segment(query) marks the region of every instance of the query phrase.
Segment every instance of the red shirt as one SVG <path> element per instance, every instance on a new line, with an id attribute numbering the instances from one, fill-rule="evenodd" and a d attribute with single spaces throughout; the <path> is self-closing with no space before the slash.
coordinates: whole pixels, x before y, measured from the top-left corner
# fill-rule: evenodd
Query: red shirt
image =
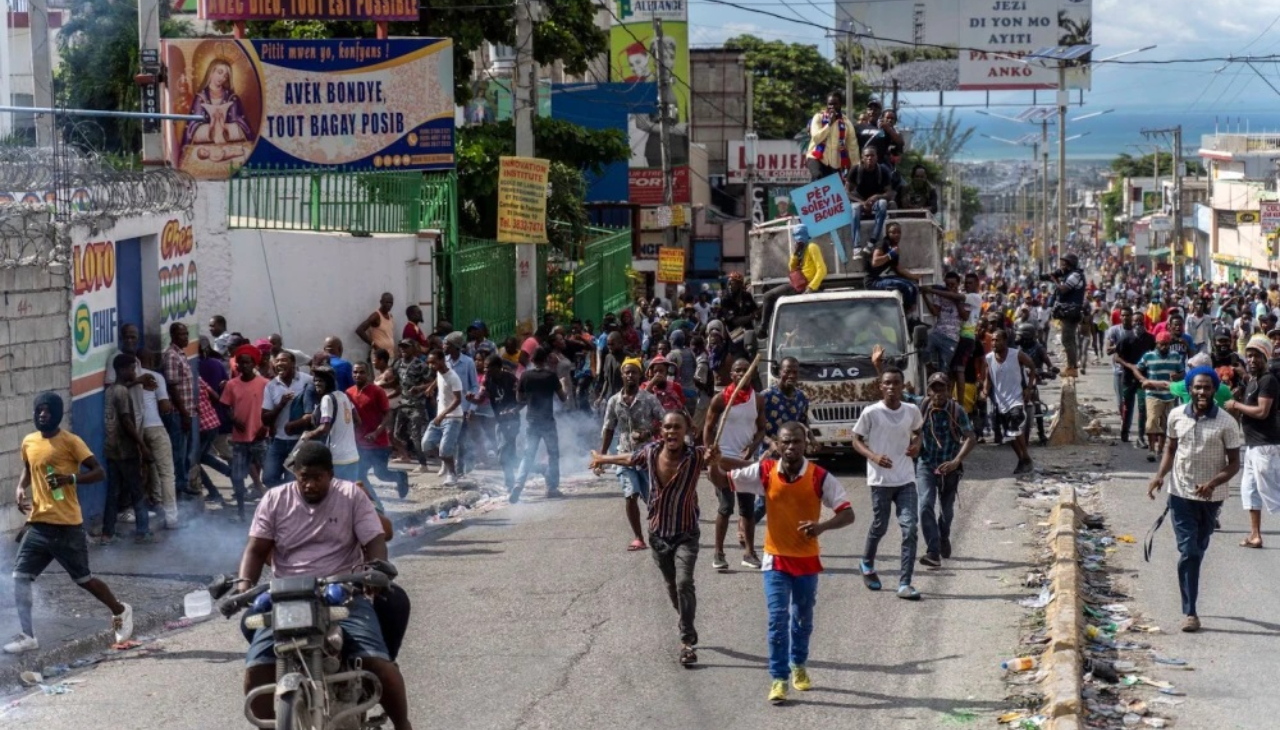
<path id="1" fill-rule="evenodd" d="M 418 324 L 413 322 L 406 322 L 402 332 L 402 339 L 411 339 L 417 341 L 420 346 L 426 347 L 429 341 Z"/>
<path id="2" fill-rule="evenodd" d="M 359 423 L 356 428 L 356 441 L 358 449 L 385 449 L 391 446 L 389 434 L 385 431 L 373 440 L 367 440 L 366 436 L 379 428 L 390 409 L 389 399 L 384 390 L 374 383 L 370 383 L 361 390 L 355 385 L 345 391 L 359 417 Z"/>

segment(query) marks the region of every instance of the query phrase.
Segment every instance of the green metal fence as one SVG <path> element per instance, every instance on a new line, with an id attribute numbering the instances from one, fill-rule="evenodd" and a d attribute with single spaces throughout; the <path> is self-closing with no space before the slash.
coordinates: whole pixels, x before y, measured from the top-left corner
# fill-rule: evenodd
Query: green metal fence
<path id="1" fill-rule="evenodd" d="M 537 259 L 538 274 L 539 316 L 550 313 L 562 324 L 573 318 L 592 321 L 598 326 L 605 313 L 621 309 L 627 302 L 627 270 L 632 260 L 630 229 L 603 229 L 591 228 L 585 243 L 578 247 L 583 258 L 576 260 L 546 245 L 538 246 Z M 463 327 L 477 318 L 485 321 L 493 338 L 498 341 L 516 332 L 516 259 L 514 245 L 489 240 L 464 237 L 459 239 L 456 249 L 441 251 L 441 276 L 443 309 L 456 327 Z"/>
<path id="2" fill-rule="evenodd" d="M 384 233 L 414 233 L 423 228 L 440 228 L 446 235 L 450 246 L 457 231 L 456 178 L 452 172 L 435 173 L 306 168 L 289 166 L 256 166 L 240 168 L 228 182 L 228 227 L 290 230 L 347 232 L 357 234 Z"/>

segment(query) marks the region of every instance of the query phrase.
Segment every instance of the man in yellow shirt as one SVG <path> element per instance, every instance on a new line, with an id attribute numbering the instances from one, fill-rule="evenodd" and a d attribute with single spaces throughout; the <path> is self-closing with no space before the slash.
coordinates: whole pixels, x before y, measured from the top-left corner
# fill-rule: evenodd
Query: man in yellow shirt
<path id="1" fill-rule="evenodd" d="M 88 561 L 87 540 L 77 494 L 78 483 L 94 483 L 104 480 L 104 470 L 82 439 L 59 428 L 65 405 L 58 394 L 45 391 L 34 400 L 34 421 L 37 431 L 23 438 L 20 451 L 24 467 L 16 493 L 16 503 L 20 511 L 29 514 L 13 570 L 15 600 L 22 632 L 2 648 L 6 653 L 18 654 L 39 649 L 32 623 L 32 582 L 55 560 L 74 581 L 111 610 L 116 642 L 124 642 L 133 634 L 133 612 L 130 606 L 119 601 L 105 583 L 91 574 Z M 32 504 L 26 504 L 29 491 Z"/>
<path id="2" fill-rule="evenodd" d="M 778 299 L 783 296 L 808 292 L 818 292 L 828 272 L 822 252 L 817 242 L 812 242 L 806 225 L 801 223 L 793 226 L 791 230 L 792 245 L 789 260 L 789 277 L 787 281 L 765 292 L 762 299 L 762 317 L 757 329 L 757 336 L 763 338 L 767 335 L 773 310 Z"/>

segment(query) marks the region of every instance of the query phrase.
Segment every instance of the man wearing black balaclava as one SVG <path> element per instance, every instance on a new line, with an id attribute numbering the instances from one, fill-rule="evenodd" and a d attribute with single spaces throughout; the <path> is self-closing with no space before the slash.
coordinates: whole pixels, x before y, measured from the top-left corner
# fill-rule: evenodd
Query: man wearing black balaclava
<path id="1" fill-rule="evenodd" d="M 105 583 L 91 575 L 88 560 L 87 539 L 77 495 L 78 483 L 100 483 L 105 477 L 104 470 L 82 439 L 60 428 L 64 407 L 61 397 L 49 391 L 35 397 L 33 414 L 36 431 L 23 439 L 20 450 L 24 468 L 16 492 L 16 503 L 20 511 L 29 515 L 26 529 L 18 549 L 13 572 L 15 600 L 22 632 L 2 648 L 6 653 L 18 654 L 39 649 L 32 623 L 32 583 L 50 563 L 56 561 L 74 581 L 110 609 L 113 615 L 112 626 L 117 644 L 131 638 L 133 631 L 133 612 L 130 606 L 119 601 Z"/>

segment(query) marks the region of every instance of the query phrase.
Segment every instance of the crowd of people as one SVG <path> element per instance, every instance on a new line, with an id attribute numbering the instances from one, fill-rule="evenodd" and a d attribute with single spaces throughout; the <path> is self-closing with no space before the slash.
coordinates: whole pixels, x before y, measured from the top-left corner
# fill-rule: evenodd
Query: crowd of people
<path id="1" fill-rule="evenodd" d="M 251 340 L 214 316 L 190 363 L 187 326 L 172 324 L 165 349 L 144 347 L 137 326 L 125 325 L 106 374 L 104 466 L 76 436 L 58 428 L 63 403 L 49 393 L 36 400 L 36 432 L 24 440 L 20 505 L 30 495 L 32 513 L 15 570 L 22 634 L 4 648 L 16 653 L 38 648 L 30 618 L 30 582 L 54 560 L 111 610 L 118 637 L 130 634 L 131 611 L 88 571 L 88 540 L 110 546 L 123 522 L 139 544 L 158 541 L 151 527 L 183 528 L 182 499 L 220 507 L 234 520 L 246 520 L 246 504 L 260 502 L 249 536 L 272 544 L 294 538 L 263 510 L 303 520 L 272 488 L 301 481 L 302 470 L 338 485 L 345 501 L 363 493 L 382 524 L 388 524 L 371 476 L 408 496 L 411 471 L 439 474 L 451 486 L 485 466 L 498 470 L 511 503 L 518 502 L 532 474 L 544 476 L 547 498 L 560 497 L 561 439 L 591 448 L 590 469 L 613 468 L 621 493 L 629 551 L 651 551 L 679 619 L 680 664 L 697 662 L 695 570 L 700 541 L 697 484 L 705 472 L 717 497 L 712 566 L 726 572 L 733 519 L 743 567 L 765 571 L 772 702 L 812 685 L 805 666 L 820 564 L 817 535 L 853 523 L 853 512 L 841 481 L 810 459 L 809 401 L 794 357 L 767 364 L 771 378 L 752 368 L 754 333 L 767 330 L 777 291 L 757 303 L 740 274 L 729 274 L 722 291 L 667 290 L 596 322 L 545 317 L 531 334 L 494 341 L 482 320 L 459 329 L 443 319 L 428 327 L 418 306 L 407 307 L 400 323 L 390 293 L 354 329 L 367 349 L 349 360 L 341 337 L 331 334 L 314 354 L 287 347 L 279 334 Z M 933 323 L 924 357 L 929 375 L 919 394 L 879 347 L 872 350 L 878 399 L 860 411 L 850 445 L 866 462 L 872 514 L 859 571 L 867 589 L 880 591 L 877 555 L 894 513 L 902 532 L 897 597 L 919 600 L 913 580 L 916 563 L 935 569 L 952 557 L 951 528 L 965 459 L 986 439 L 1012 444 L 1019 475 L 1032 471 L 1032 429 L 1045 441 L 1041 380 L 1111 363 L 1123 442 L 1134 441 L 1158 467 L 1151 494 L 1169 483 L 1169 511 L 1178 536 L 1186 631 L 1196 630 L 1197 573 L 1230 479 L 1241 470 L 1252 529 L 1241 546 L 1261 547 L 1261 509 L 1280 505 L 1280 479 L 1268 459 L 1280 446 L 1280 357 L 1280 288 L 1244 285 L 1176 285 L 1158 274 L 1134 276 L 1089 253 L 1066 252 L 1052 271 L 1039 272 L 1015 240 L 991 237 L 963 241 L 948 252 L 945 283 L 917 289 Z M 85 536 L 74 486 L 104 479 L 109 483 L 103 520 Z M 792 263 L 816 289 L 823 278 L 800 225 Z M 212 483 L 210 470 L 230 479 L 232 502 Z M 1049 349 L 1060 340 L 1064 367 L 1057 367 Z M 356 552 L 386 554 L 359 537 Z M 379 619 L 386 623 L 407 620 L 407 608 Z M 375 641 L 369 657 L 395 656 Z M 326 499 L 316 486 L 298 499 Z M 764 525 L 763 551 L 757 551 L 757 526 Z"/>

